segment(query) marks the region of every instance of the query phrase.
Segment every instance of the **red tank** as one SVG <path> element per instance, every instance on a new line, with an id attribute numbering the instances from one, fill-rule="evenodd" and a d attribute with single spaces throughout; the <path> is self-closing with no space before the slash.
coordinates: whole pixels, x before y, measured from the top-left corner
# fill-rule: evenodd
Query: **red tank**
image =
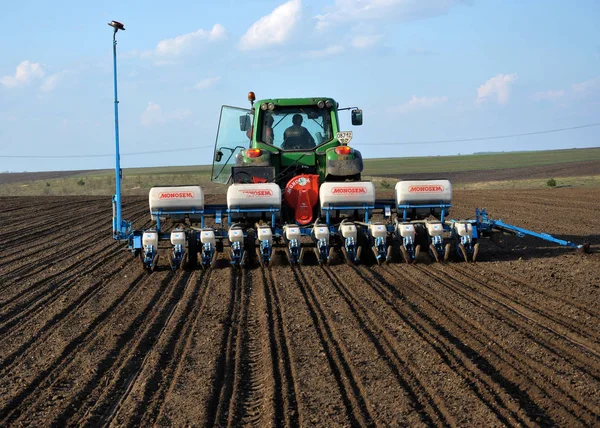
<path id="1" fill-rule="evenodd" d="M 313 222 L 313 211 L 318 201 L 319 191 L 319 175 L 313 174 L 303 174 L 294 177 L 286 185 L 284 193 L 284 200 L 290 207 L 294 209 L 296 222 L 300 225 L 305 225 Z"/>

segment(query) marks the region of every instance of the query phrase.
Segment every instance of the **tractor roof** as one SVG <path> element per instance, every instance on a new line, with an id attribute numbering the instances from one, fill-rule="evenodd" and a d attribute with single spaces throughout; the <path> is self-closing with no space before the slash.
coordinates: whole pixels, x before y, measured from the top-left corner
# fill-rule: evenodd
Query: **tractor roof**
<path id="1" fill-rule="evenodd" d="M 268 99 L 258 100 L 255 104 L 259 106 L 264 103 L 272 103 L 276 105 L 283 106 L 295 106 L 316 105 L 320 101 L 325 101 L 330 100 L 334 106 L 338 106 L 336 102 L 333 98 L 325 97 L 309 97 L 305 98 L 288 98 Z"/>

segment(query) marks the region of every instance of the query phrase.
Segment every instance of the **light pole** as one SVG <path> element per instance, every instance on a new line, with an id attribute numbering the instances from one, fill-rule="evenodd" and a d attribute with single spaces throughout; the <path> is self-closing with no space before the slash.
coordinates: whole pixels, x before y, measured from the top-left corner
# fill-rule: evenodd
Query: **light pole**
<path id="1" fill-rule="evenodd" d="M 119 30 L 125 31 L 124 24 L 114 20 L 107 24 L 114 28 L 113 37 L 113 63 L 114 85 L 114 105 L 115 127 L 116 162 L 115 167 L 115 173 L 116 189 L 115 194 L 113 197 L 113 238 L 119 240 L 127 233 L 127 224 L 123 224 L 121 216 L 121 181 L 122 175 L 120 165 L 119 131 L 118 120 L 118 109 L 117 80 L 117 61 L 116 50 L 117 44 L 116 35 Z"/>

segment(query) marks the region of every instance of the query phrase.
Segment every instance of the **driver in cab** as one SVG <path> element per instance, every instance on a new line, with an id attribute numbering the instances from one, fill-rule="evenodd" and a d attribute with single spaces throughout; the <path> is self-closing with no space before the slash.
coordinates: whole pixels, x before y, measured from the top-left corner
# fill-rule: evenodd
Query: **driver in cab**
<path id="1" fill-rule="evenodd" d="M 282 149 L 312 149 L 316 146 L 314 138 L 306 128 L 302 126 L 303 119 L 300 114 L 295 114 L 292 119 L 293 125 L 287 128 L 284 133 L 284 141 L 282 145 Z"/>

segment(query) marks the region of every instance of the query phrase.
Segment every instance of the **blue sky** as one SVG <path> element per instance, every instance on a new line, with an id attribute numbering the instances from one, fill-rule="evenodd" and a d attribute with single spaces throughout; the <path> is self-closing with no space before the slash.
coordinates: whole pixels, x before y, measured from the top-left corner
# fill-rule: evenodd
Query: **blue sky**
<path id="1" fill-rule="evenodd" d="M 123 167 L 210 164 L 221 104 L 247 107 L 246 92 L 253 90 L 258 98 L 331 96 L 343 106 L 360 106 L 364 112 L 364 126 L 351 127 L 348 113 L 342 115 L 344 129 L 355 131 L 352 144 L 367 157 L 410 156 L 599 146 L 600 126 L 548 134 L 484 141 L 427 144 L 422 142 L 522 133 L 600 123 L 600 3 L 596 0 L 557 1 L 551 0 L 412 0 L 170 1 L 59 1 L 22 1 L 3 4 L 3 37 L 0 41 L 0 171 L 24 171 L 109 168 L 114 164 L 112 81 L 112 29 L 105 24 L 114 18 L 124 23 L 127 30 L 118 34 L 120 120 Z M 81 158 L 14 158 L 6 156 L 62 156 L 85 155 Z M 172 149 L 172 153 L 127 155 Z"/>

